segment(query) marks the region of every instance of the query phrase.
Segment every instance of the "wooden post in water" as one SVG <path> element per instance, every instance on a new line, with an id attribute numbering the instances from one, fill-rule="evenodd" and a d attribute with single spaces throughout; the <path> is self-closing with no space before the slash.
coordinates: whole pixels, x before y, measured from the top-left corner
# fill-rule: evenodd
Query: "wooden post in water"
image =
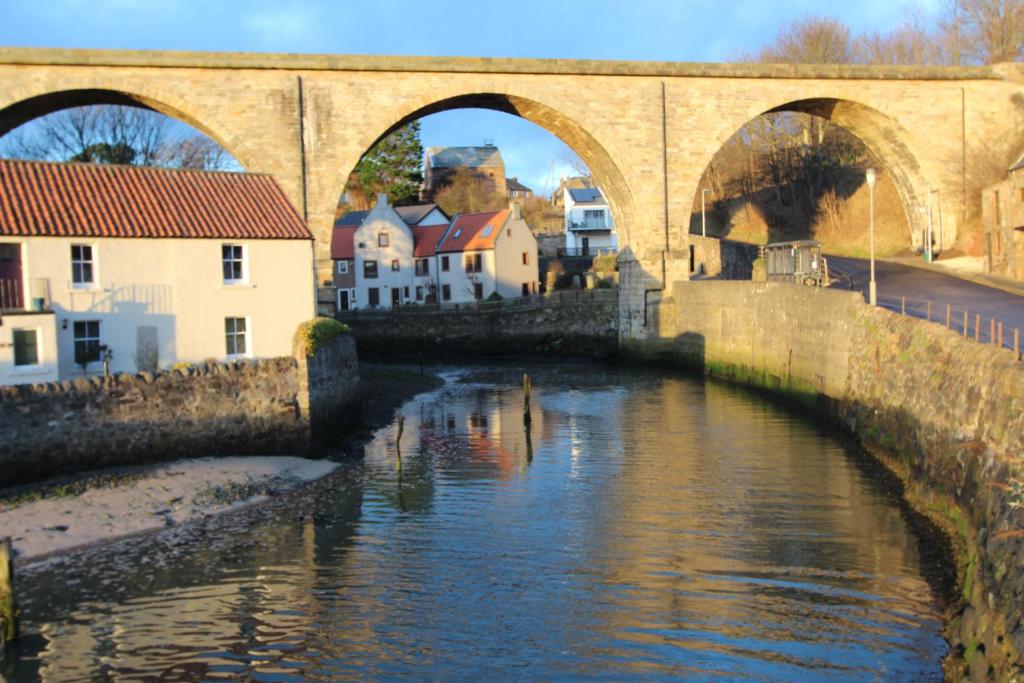
<path id="1" fill-rule="evenodd" d="M 929 300 L 927 303 L 927 311 L 926 318 L 927 322 L 931 322 L 931 318 L 932 302 Z"/>
<path id="2" fill-rule="evenodd" d="M 4 644 L 14 641 L 18 636 L 18 612 L 14 590 L 13 556 L 10 537 L 0 538 L 0 659 L 3 659 L 2 652 Z"/>
<path id="3" fill-rule="evenodd" d="M 906 297 L 902 295 L 901 300 L 901 315 L 906 315 Z"/>
<path id="4" fill-rule="evenodd" d="M 524 373 L 523 378 L 524 401 L 523 412 L 523 420 L 525 425 L 531 424 L 532 420 L 530 403 L 531 393 L 531 381 L 529 375 Z"/>
<path id="5" fill-rule="evenodd" d="M 1002 349 L 1003 343 L 1003 322 L 999 320 L 997 330 L 998 342 L 998 346 Z"/>
<path id="6" fill-rule="evenodd" d="M 975 319 L 975 342 L 980 342 L 980 321 L 981 319 L 980 314 L 976 314 Z"/>
<path id="7" fill-rule="evenodd" d="M 963 319 L 963 335 L 964 339 L 968 339 L 968 326 L 969 320 L 968 316 L 968 312 L 965 308 Z"/>
<path id="8" fill-rule="evenodd" d="M 996 340 L 995 325 L 995 319 L 991 317 L 990 322 L 990 344 L 995 344 Z"/>
<path id="9" fill-rule="evenodd" d="M 1019 362 L 1021 360 L 1020 345 L 1020 332 L 1019 328 L 1015 328 L 1014 333 L 1014 352 L 1015 360 Z"/>
<path id="10" fill-rule="evenodd" d="M 947 303 L 946 312 L 946 326 L 948 330 L 951 325 L 951 305 Z"/>

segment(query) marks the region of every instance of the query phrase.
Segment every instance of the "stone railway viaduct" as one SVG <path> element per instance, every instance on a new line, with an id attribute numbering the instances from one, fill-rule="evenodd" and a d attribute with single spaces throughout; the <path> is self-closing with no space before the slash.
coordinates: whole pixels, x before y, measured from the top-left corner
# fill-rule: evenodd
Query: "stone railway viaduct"
<path id="1" fill-rule="evenodd" d="M 0 135 L 38 116 L 77 105 L 104 103 L 144 106 L 191 124 L 217 141 L 249 171 L 274 174 L 317 237 L 317 258 L 325 258 L 336 204 L 350 170 L 374 143 L 403 124 L 430 113 L 465 107 L 490 108 L 523 117 L 557 135 L 583 159 L 608 197 L 621 233 L 623 282 L 622 315 L 625 335 L 645 337 L 648 296 L 688 276 L 687 240 L 691 211 L 702 173 L 723 143 L 745 123 L 764 112 L 801 111 L 826 117 L 860 137 L 894 177 L 914 235 L 921 234 L 921 206 L 928 200 L 940 204 L 944 244 L 952 243 L 965 205 L 970 156 L 1017 138 L 1024 125 L 1024 64 L 949 68 L 623 62 L 560 60 L 74 50 L 0 48 Z"/>

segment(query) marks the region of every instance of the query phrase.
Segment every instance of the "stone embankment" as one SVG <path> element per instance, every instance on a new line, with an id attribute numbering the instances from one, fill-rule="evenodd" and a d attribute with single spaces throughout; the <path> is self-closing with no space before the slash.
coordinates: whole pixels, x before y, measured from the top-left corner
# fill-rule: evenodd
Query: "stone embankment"
<path id="1" fill-rule="evenodd" d="M 951 608 L 947 637 L 954 648 L 946 667 L 950 677 L 977 680 L 1024 680 L 1024 368 L 1009 351 L 964 341 L 958 334 L 940 326 L 865 305 L 859 295 L 776 283 L 682 282 L 650 314 L 658 329 L 657 338 L 623 342 L 623 353 L 642 359 L 676 363 L 703 370 L 706 374 L 768 390 L 835 417 L 904 480 L 908 500 L 947 531 L 957 548 L 961 597 Z"/>
<path id="2" fill-rule="evenodd" d="M 357 341 L 361 355 L 410 357 L 424 355 L 487 357 L 518 355 L 561 357 L 605 358 L 616 352 L 618 345 L 618 292 L 615 288 L 561 292 L 527 301 L 486 302 L 455 308 L 436 309 L 413 307 L 375 314 L 362 313 L 344 318 Z"/>
<path id="3" fill-rule="evenodd" d="M 328 437 L 332 429 L 349 425 L 348 416 L 358 416 L 358 365 L 354 341 L 350 334 L 334 338 L 312 356 L 298 349 L 293 357 L 199 365 L 153 373 L 86 378 L 63 382 L 0 388 L 0 487 L 40 480 L 48 476 L 117 465 L 131 465 L 207 455 L 300 454 Z"/>

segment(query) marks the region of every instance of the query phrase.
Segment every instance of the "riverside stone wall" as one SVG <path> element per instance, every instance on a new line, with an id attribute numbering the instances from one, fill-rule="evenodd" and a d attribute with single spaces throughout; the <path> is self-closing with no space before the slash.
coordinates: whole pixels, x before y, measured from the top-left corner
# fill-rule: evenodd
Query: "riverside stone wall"
<path id="1" fill-rule="evenodd" d="M 408 357 L 422 355 L 497 356 L 516 355 L 542 355 L 548 357 L 581 357 L 604 358 L 614 353 L 618 345 L 618 291 L 613 289 L 557 292 L 527 303 L 499 302 L 438 310 L 416 307 L 381 314 L 344 317 L 358 344 L 360 354 Z"/>
<path id="2" fill-rule="evenodd" d="M 358 370 L 353 340 L 348 335 L 334 339 L 315 358 L 290 357 L 200 365 L 154 373 L 126 374 L 33 385 L 0 387 L 0 488 L 82 470 L 212 455 L 304 453 L 329 424 L 324 421 L 353 407 L 357 397 Z M 328 364 L 336 364 L 337 372 L 331 372 Z"/>
<path id="3" fill-rule="evenodd" d="M 865 305 L 858 295 L 778 283 L 683 282 L 648 313 L 658 338 L 622 343 L 625 354 L 703 369 L 707 374 L 772 391 L 837 418 L 873 453 L 904 479 L 909 501 L 945 529 L 957 547 L 962 601 L 951 606 L 947 636 L 953 648 L 946 670 L 950 677 L 977 680 L 1024 680 L 1024 367 L 1008 351 L 964 341 L 958 334 L 937 325 Z"/>

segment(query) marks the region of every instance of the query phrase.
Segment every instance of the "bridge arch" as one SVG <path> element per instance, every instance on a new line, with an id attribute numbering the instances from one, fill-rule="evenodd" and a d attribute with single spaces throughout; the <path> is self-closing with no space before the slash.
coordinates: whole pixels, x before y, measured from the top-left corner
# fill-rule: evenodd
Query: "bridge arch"
<path id="1" fill-rule="evenodd" d="M 892 117 L 865 103 L 842 96 L 824 95 L 791 100 L 751 109 L 746 120 L 728 132 L 724 127 L 719 131 L 718 144 L 703 161 L 706 170 L 730 137 L 748 123 L 763 115 L 789 112 L 813 115 L 827 120 L 841 127 L 861 141 L 886 171 L 896 187 L 906 223 L 910 231 L 909 243 L 916 246 L 921 245 L 926 219 L 921 210 L 930 202 L 929 189 L 935 186 L 928 182 L 918 154 L 914 150 L 909 132 Z M 954 241 L 949 235 L 940 237 L 936 232 L 935 241 L 949 245 Z M 695 201 L 699 204 L 701 187 L 695 189 Z M 950 219 L 945 227 L 949 229 L 954 223 Z"/>
<path id="2" fill-rule="evenodd" d="M 619 245 L 628 244 L 630 235 L 636 232 L 637 218 L 632 192 L 623 174 L 607 149 L 582 125 L 571 117 L 552 107 L 529 97 L 509 93 L 487 92 L 470 92 L 437 98 L 425 97 L 395 114 L 391 123 L 374 137 L 369 132 L 364 138 L 363 155 L 381 140 L 408 123 L 433 114 L 460 109 L 487 109 L 513 115 L 535 124 L 557 137 L 577 154 L 586 165 L 609 202 L 619 236 Z M 353 163 L 342 178 L 347 179 L 355 166 Z"/>
<path id="3" fill-rule="evenodd" d="M 89 87 L 83 88 L 49 91 L 23 97 L 16 99 L 0 110 L 0 138 L 21 125 L 46 115 L 77 107 L 97 105 L 112 105 L 129 106 L 156 112 L 189 125 L 209 137 L 231 155 L 245 168 L 250 168 L 250 162 L 239 153 L 239 146 L 230 136 L 188 113 L 188 107 L 172 105 L 164 98 L 109 87 Z"/>

